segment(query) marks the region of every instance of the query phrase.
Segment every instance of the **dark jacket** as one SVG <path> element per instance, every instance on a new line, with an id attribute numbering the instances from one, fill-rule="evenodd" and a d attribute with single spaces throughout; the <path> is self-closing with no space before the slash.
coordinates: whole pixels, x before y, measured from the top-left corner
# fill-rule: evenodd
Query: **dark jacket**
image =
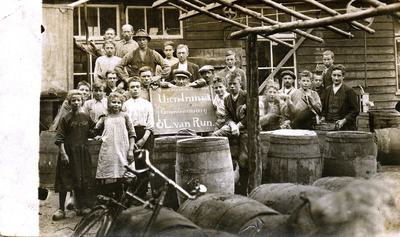
<path id="1" fill-rule="evenodd" d="M 239 93 L 236 103 L 236 107 L 234 102 L 231 94 L 228 96 L 224 98 L 224 102 L 226 113 L 226 121 L 228 124 L 231 120 L 232 121 L 236 123 L 241 122 L 246 128 L 247 126 L 247 116 L 245 112 L 243 117 L 239 115 L 239 110 L 243 105 L 247 104 L 246 98 L 247 96 L 247 92 L 243 90 L 240 90 Z"/>
<path id="2" fill-rule="evenodd" d="M 359 106 L 358 97 L 353 89 L 349 86 L 343 83 L 341 87 L 337 92 L 339 96 L 339 103 L 340 107 L 339 112 L 340 119 L 346 118 L 347 121 L 342 129 L 343 130 L 356 130 L 356 118 L 359 113 Z M 330 96 L 333 96 L 334 94 L 332 85 L 325 90 L 322 100 L 322 116 L 326 118 L 328 112 L 329 100 Z"/>
<path id="3" fill-rule="evenodd" d="M 196 80 L 200 79 L 201 77 L 199 73 L 199 66 L 196 64 L 192 63 L 188 61 L 187 64 L 187 71 L 191 73 L 192 75 L 191 79 L 190 77 L 190 82 L 194 82 Z M 179 63 L 179 62 L 171 66 L 171 71 L 170 75 L 167 79 L 166 81 L 171 82 L 172 82 L 174 78 L 173 77 L 173 70 L 178 69 Z"/>
<path id="4" fill-rule="evenodd" d="M 326 88 L 334 83 L 332 81 L 332 76 L 331 76 L 333 69 L 334 65 L 332 64 L 327 71 L 327 72 L 322 74 L 323 84 L 324 84 L 324 88 Z"/>

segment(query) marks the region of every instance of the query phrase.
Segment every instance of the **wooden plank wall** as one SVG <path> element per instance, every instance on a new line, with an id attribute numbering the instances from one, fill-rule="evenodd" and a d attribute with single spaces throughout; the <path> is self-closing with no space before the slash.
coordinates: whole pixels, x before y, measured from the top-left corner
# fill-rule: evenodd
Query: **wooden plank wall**
<path id="1" fill-rule="evenodd" d="M 375 107 L 372 109 L 393 109 L 400 97 L 396 96 L 397 88 L 396 81 L 395 48 L 394 43 L 395 37 L 392 17 L 386 15 L 373 18 L 375 19 L 371 27 L 377 32 L 374 34 L 369 34 L 355 29 L 346 24 L 334 25 L 346 31 L 350 31 L 356 36 L 352 39 L 348 39 L 330 31 L 320 28 L 314 30 L 312 33 L 324 39 L 326 43 L 320 44 L 307 39 L 300 47 L 297 51 L 297 59 L 298 71 L 306 70 L 315 71 L 317 63 L 323 68 L 322 57 L 322 53 L 326 50 L 330 50 L 334 52 L 335 56 L 335 64 L 343 64 L 346 68 L 345 83 L 351 86 L 356 87 L 361 84 L 364 88 L 366 93 L 370 93 L 370 100 L 375 102 Z M 318 17 L 326 16 L 322 14 Z M 365 53 L 365 44 L 366 46 L 366 56 Z"/>

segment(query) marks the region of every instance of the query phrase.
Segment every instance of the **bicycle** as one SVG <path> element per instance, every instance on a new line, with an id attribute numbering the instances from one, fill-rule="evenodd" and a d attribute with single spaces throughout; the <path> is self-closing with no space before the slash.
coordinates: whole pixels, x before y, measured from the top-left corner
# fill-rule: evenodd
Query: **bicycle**
<path id="1" fill-rule="evenodd" d="M 75 226 L 73 236 L 106 236 L 113 228 L 114 220 L 120 215 L 122 211 L 128 209 L 131 204 L 135 201 L 141 203 L 143 207 L 152 210 L 152 214 L 146 228 L 145 236 L 148 236 L 153 224 L 155 221 L 163 205 L 164 199 L 169 187 L 172 187 L 180 192 L 189 199 L 195 199 L 198 195 L 206 192 L 206 189 L 204 185 L 199 185 L 194 189 L 195 194 L 192 195 L 166 176 L 160 171 L 152 165 L 149 159 L 149 152 L 143 149 L 135 150 L 135 159 L 143 159 L 143 154 L 145 154 L 145 162 L 148 168 L 137 170 L 132 169 L 125 165 L 126 173 L 133 173 L 136 177 L 145 172 L 150 172 L 153 174 L 148 176 L 151 177 L 157 175 L 165 180 L 165 184 L 160 188 L 161 192 L 157 200 L 153 197 L 149 200 L 145 200 L 135 195 L 136 192 L 146 180 L 142 179 L 137 185 L 138 182 L 129 182 L 127 189 L 123 188 L 123 193 L 118 201 L 113 197 L 109 197 L 102 195 L 97 196 L 96 202 L 89 213 L 83 217 L 81 221 Z M 127 180 L 126 175 L 124 175 L 123 181 Z M 122 182 L 123 186 L 127 182 Z"/>

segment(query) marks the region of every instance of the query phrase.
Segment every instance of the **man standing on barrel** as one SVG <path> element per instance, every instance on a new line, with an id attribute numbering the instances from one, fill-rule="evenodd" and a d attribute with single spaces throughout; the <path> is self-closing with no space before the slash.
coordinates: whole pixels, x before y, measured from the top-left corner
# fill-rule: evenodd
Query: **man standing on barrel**
<path id="1" fill-rule="evenodd" d="M 345 74 L 345 67 L 340 64 L 333 66 L 332 73 L 332 80 L 333 84 L 326 88 L 325 95 L 322 102 L 322 115 L 321 122 L 325 121 L 330 122 L 335 122 L 337 129 L 342 130 L 356 130 L 356 118 L 359 113 L 359 105 L 356 93 L 352 88 L 344 83 L 343 82 Z"/>

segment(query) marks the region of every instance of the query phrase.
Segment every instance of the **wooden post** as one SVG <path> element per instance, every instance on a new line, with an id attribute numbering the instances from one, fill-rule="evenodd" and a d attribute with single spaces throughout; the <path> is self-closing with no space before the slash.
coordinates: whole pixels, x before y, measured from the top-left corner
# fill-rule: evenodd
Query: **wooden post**
<path id="1" fill-rule="evenodd" d="M 87 4 L 85 1 L 84 6 L 84 12 L 85 26 L 85 30 L 86 38 L 85 36 L 86 41 L 86 45 L 89 46 L 89 39 L 88 22 Z M 90 75 L 90 68 L 91 66 L 90 61 L 90 57 L 89 53 L 86 53 L 87 73 L 87 82 L 89 83 L 91 82 Z"/>
<path id="2" fill-rule="evenodd" d="M 248 187 L 247 192 L 250 193 L 253 189 L 261 184 L 262 170 L 262 163 L 260 150 L 259 127 L 259 107 L 258 90 L 259 86 L 258 77 L 259 76 L 258 69 L 258 55 L 257 38 L 257 34 L 250 34 L 247 38 L 247 54 L 247 69 L 248 73 L 247 88 L 248 88 L 247 95 L 247 118 L 248 140 L 248 166 L 249 172 Z"/>

